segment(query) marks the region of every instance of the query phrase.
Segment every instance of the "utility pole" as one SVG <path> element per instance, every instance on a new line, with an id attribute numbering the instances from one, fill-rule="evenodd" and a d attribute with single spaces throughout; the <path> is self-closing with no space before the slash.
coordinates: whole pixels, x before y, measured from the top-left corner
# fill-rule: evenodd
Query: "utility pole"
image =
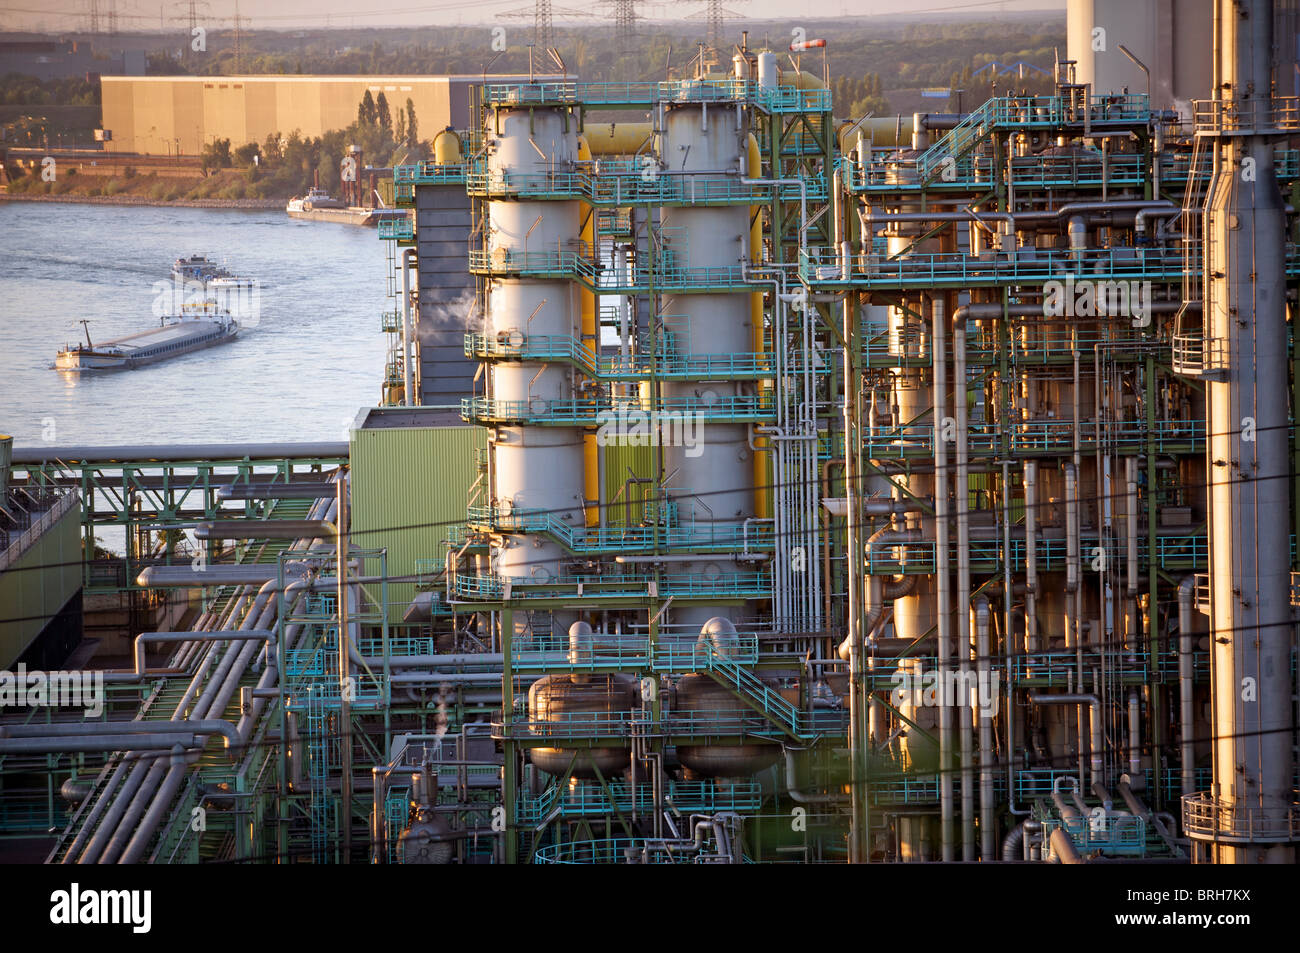
<path id="1" fill-rule="evenodd" d="M 240 16 L 240 10 L 238 0 L 236 0 L 235 7 L 234 22 L 235 58 L 235 73 L 239 74 L 243 72 L 242 63 L 242 36 L 244 19 Z"/>

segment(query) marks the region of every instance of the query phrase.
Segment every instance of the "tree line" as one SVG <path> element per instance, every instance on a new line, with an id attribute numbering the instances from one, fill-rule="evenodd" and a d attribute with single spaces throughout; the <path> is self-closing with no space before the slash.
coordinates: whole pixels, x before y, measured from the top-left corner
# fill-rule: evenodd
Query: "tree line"
<path id="1" fill-rule="evenodd" d="M 411 162 L 428 155 L 429 143 L 419 138 L 419 124 L 413 102 L 409 97 L 404 107 L 392 111 L 382 90 L 375 98 L 368 89 L 358 104 L 357 120 L 344 129 L 328 131 L 318 137 L 305 137 L 297 130 L 286 136 L 278 132 L 268 135 L 262 143 L 250 142 L 234 147 L 229 139 L 218 139 L 202 148 L 201 163 L 205 175 L 231 168 L 242 170 L 249 187 L 247 191 L 250 197 L 285 197 L 304 192 L 318 181 L 321 188 L 334 193 L 341 186 L 339 164 L 349 147 L 355 145 L 361 147 L 366 164 L 384 168 L 398 162 Z"/>

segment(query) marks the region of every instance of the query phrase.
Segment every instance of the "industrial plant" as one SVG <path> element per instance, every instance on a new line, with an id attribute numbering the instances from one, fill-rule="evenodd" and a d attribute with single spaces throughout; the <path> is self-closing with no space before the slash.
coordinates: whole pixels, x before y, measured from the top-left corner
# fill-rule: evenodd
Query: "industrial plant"
<path id="1" fill-rule="evenodd" d="M 113 447 L 4 447 L 0 664 L 15 672 L 0 695 L 0 833 L 49 832 L 47 863 L 655 864 L 698 863 L 1295 864 L 1300 822 L 1297 781 L 1300 482 L 1294 331 L 1300 300 L 1300 23 L 1295 2 L 1070 0 L 1068 35 L 1045 95 L 1009 87 L 958 112 L 845 116 L 812 39 L 772 49 L 741 34 L 655 81 L 587 82 L 573 72 L 469 81 L 466 120 L 437 134 L 432 158 L 393 168 L 394 215 L 379 221 L 390 309 L 371 318 L 387 370 L 342 442 Z M 108 670 L 63 665 L 68 613 L 93 599 L 118 599 L 131 666 Z M 107 525 L 124 530 L 128 555 L 119 574 L 66 569 Z M 41 668 L 41 690 L 61 703 L 22 707 Z M 103 701 L 93 718 L 72 688 Z"/>

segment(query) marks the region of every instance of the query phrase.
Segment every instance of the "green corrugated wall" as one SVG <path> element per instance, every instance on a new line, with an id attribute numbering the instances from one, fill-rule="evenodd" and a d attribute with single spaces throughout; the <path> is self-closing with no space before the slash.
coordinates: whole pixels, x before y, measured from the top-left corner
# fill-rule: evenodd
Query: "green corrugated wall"
<path id="1" fill-rule="evenodd" d="M 638 478 L 650 478 L 653 474 L 654 446 L 631 446 L 625 443 L 608 443 L 602 450 L 605 456 L 604 491 L 603 498 L 607 505 L 606 520 L 609 525 L 625 525 L 641 523 L 643 516 L 642 498 L 648 489 L 645 485 L 630 485 L 620 496 L 620 491 L 627 480 L 629 467 Z"/>
<path id="2" fill-rule="evenodd" d="M 9 569 L 0 574 L 0 669 L 10 669 L 15 661 L 39 634 L 46 624 L 73 596 L 82 585 L 80 518 L 80 505 L 73 505 L 56 524 L 40 536 Z"/>
<path id="3" fill-rule="evenodd" d="M 416 570 L 415 560 L 444 557 L 447 534 L 465 521 L 468 490 L 476 477 L 475 452 L 486 447 L 486 429 L 468 426 L 380 428 L 351 432 L 352 502 L 351 520 L 355 545 L 366 549 L 387 548 L 387 568 L 390 576 L 412 575 Z M 400 583 L 389 586 L 390 620 L 397 621 L 415 593 L 414 583 Z"/>

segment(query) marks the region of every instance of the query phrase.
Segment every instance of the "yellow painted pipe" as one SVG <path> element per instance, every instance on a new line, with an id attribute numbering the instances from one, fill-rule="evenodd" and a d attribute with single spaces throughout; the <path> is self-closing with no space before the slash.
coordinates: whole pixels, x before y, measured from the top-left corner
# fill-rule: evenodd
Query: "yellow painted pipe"
<path id="1" fill-rule="evenodd" d="M 587 527 L 599 526 L 600 506 L 603 501 L 599 483 L 599 449 L 596 432 L 585 432 L 583 437 L 584 445 L 584 495 L 589 504 L 585 509 Z"/>
<path id="2" fill-rule="evenodd" d="M 597 336 L 598 332 L 596 316 L 596 295 L 579 284 L 578 289 L 580 304 L 580 322 L 583 344 L 594 362 L 598 343 Z M 580 238 L 588 254 L 594 254 L 595 234 L 595 209 L 586 202 L 579 202 L 580 220 Z M 590 161 L 593 155 L 586 137 L 578 137 L 578 161 Z"/>
<path id="3" fill-rule="evenodd" d="M 595 505 L 586 509 L 586 526 L 591 527 L 598 526 L 602 496 L 599 478 L 599 457 L 600 449 L 594 432 L 584 433 L 584 498 Z M 586 350 L 594 365 L 598 348 L 597 306 L 595 294 L 578 284 L 577 291 L 579 297 L 581 346 Z M 585 249 L 594 250 L 595 234 L 595 209 L 586 202 L 579 202 L 580 237 Z M 586 136 L 578 136 L 578 157 L 580 161 L 589 161 L 593 157 Z"/>
<path id="4" fill-rule="evenodd" d="M 585 122 L 583 136 L 592 155 L 629 155 L 637 153 L 650 139 L 652 132 L 652 123 L 646 121 L 610 123 Z"/>
<path id="5" fill-rule="evenodd" d="M 842 125 L 836 130 L 841 153 L 846 153 L 855 147 L 859 131 L 876 146 L 907 147 L 911 146 L 913 131 L 913 116 L 903 116 L 900 125 L 898 117 L 868 118 L 857 124 L 850 122 Z"/>
<path id="6" fill-rule="evenodd" d="M 779 84 L 785 86 L 792 86 L 799 89 L 825 89 L 826 85 L 820 77 L 807 70 L 796 72 L 792 70 L 783 70 L 780 75 Z"/>

